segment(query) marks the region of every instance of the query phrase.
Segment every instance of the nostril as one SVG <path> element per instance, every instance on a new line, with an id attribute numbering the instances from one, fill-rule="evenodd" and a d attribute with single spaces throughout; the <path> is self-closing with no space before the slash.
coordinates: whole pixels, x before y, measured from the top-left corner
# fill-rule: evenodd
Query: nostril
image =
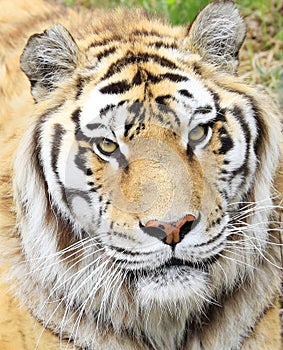
<path id="1" fill-rule="evenodd" d="M 186 221 L 180 228 L 179 232 L 180 238 L 180 242 L 189 231 L 190 233 L 193 223 L 193 221 Z"/>
<path id="2" fill-rule="evenodd" d="M 153 237 L 158 238 L 160 240 L 165 240 L 167 235 L 166 234 L 164 230 L 158 227 L 150 226 L 143 226 L 140 222 L 139 225 L 142 231 Z"/>

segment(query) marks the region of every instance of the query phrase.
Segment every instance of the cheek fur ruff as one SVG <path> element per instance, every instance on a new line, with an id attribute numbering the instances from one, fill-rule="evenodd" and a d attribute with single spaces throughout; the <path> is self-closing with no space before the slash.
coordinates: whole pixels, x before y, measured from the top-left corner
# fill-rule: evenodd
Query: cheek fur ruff
<path id="1" fill-rule="evenodd" d="M 145 11 L 120 9 L 109 11 L 74 9 L 41 1 L 3 0 L 0 21 L 3 28 L 0 78 L 1 82 L 0 138 L 4 141 L 0 151 L 0 256 L 1 260 L 0 311 L 0 348 L 21 350 L 74 348 L 86 350 L 157 350 L 280 349 L 279 297 L 282 241 L 282 162 L 280 158 L 280 113 L 267 95 L 236 78 L 239 50 L 246 34 L 244 22 L 232 1 L 217 1 L 208 5 L 189 27 L 173 27 L 160 19 L 152 18 Z M 89 141 L 109 138 L 119 145 L 111 160 Z M 155 190 L 161 193 L 155 204 L 143 211 L 128 206 L 152 197 Z M 198 125 L 205 125 L 206 131 L 201 142 L 190 143 L 188 133 Z M 117 173 L 122 180 L 124 197 L 116 195 Z M 166 193 L 173 188 L 177 189 L 173 199 Z M 190 182 L 190 196 L 187 195 L 186 175 Z M 187 217 L 196 218 L 194 224 L 184 221 Z M 166 206 L 172 199 L 173 206 L 167 211 Z M 151 191 L 143 191 L 146 184 Z"/>

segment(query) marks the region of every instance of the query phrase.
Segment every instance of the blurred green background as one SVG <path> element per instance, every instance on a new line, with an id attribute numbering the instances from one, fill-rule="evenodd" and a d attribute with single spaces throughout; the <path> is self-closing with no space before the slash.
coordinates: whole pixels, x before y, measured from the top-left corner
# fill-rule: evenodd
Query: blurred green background
<path id="1" fill-rule="evenodd" d="M 235 0 L 236 3 L 247 23 L 247 39 L 241 52 L 241 56 L 240 75 L 244 76 L 250 82 L 263 85 L 269 93 L 273 95 L 283 110 L 283 0 Z M 61 0 L 67 5 L 71 6 L 78 5 L 86 7 L 93 6 L 103 8 L 111 8 L 119 6 L 134 7 L 141 7 L 151 12 L 156 13 L 165 17 L 174 25 L 182 25 L 191 22 L 199 11 L 211 1 L 205 0 Z"/>

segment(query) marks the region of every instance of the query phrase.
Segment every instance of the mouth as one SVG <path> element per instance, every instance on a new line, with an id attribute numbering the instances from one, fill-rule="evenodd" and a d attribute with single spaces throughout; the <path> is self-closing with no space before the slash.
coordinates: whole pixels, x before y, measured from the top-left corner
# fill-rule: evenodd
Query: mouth
<path id="1" fill-rule="evenodd" d="M 161 269 L 168 269 L 178 267 L 188 267 L 192 269 L 205 271 L 208 272 L 208 270 L 209 266 L 213 264 L 216 260 L 217 261 L 220 255 L 218 254 L 200 261 L 195 261 L 197 262 L 192 261 L 188 261 L 174 257 L 167 261 L 164 265 L 160 266 Z"/>
<path id="2" fill-rule="evenodd" d="M 169 268 L 178 266 L 187 266 L 193 268 L 194 268 L 198 267 L 199 263 L 195 263 L 190 261 L 186 261 L 175 257 L 173 257 L 169 260 L 163 265 L 160 267 Z"/>
<path id="3" fill-rule="evenodd" d="M 168 273 L 176 274 L 181 273 L 190 273 L 190 271 L 197 271 L 207 273 L 209 273 L 209 268 L 213 263 L 217 261 L 220 255 L 218 254 L 200 261 L 189 261 L 173 257 L 168 260 L 164 263 L 158 266 L 152 267 L 153 266 L 144 267 L 137 269 L 131 269 L 127 268 L 125 272 L 129 275 L 142 276 L 144 277 L 152 275 L 157 275 L 161 276 Z"/>
<path id="4" fill-rule="evenodd" d="M 222 249 L 217 251 L 209 257 L 194 256 L 187 259 L 176 257 L 174 252 L 166 259 L 160 254 L 154 258 L 148 254 L 128 252 L 127 250 L 123 249 L 123 250 L 116 247 L 112 247 L 111 261 L 115 264 L 119 264 L 120 269 L 124 270 L 125 274 L 135 274 L 143 276 L 153 274 L 165 273 L 171 271 L 172 273 L 180 271 L 192 271 L 192 270 L 205 272 L 209 272 L 209 269 L 221 256 Z M 113 254 L 113 250 L 115 250 L 117 254 Z"/>

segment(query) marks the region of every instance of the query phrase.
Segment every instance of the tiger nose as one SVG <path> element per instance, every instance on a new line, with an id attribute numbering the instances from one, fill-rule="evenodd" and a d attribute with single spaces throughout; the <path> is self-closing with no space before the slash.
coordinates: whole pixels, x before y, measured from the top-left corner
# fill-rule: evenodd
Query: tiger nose
<path id="1" fill-rule="evenodd" d="M 151 220 L 146 223 L 145 226 L 141 227 L 144 232 L 152 236 L 161 240 L 165 243 L 169 245 L 175 245 L 181 241 L 184 237 L 191 229 L 193 223 L 196 217 L 192 215 L 187 215 L 179 221 L 174 223 L 169 223 L 161 222 L 157 220 Z"/>

